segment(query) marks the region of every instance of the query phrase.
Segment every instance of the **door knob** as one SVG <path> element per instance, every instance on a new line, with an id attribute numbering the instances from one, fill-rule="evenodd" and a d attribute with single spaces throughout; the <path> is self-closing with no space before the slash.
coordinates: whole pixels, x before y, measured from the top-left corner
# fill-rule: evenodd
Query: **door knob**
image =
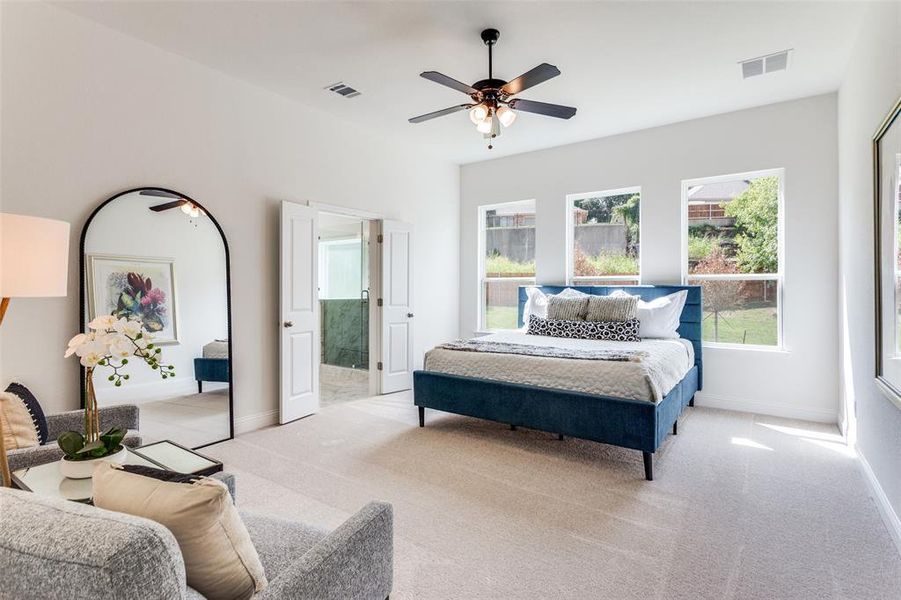
<path id="1" fill-rule="evenodd" d="M 288 328 L 293 327 L 293 321 L 286 321 L 283 323 L 283 327 Z"/>
<path id="2" fill-rule="evenodd" d="M 408 318 L 413 318 L 414 316 L 415 315 L 411 312 L 406 314 Z"/>

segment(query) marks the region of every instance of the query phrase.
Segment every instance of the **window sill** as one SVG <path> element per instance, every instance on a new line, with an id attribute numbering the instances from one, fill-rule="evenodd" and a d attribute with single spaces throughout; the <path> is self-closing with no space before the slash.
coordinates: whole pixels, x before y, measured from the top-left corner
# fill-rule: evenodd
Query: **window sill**
<path id="1" fill-rule="evenodd" d="M 778 354 L 791 354 L 789 350 L 781 346 L 771 346 L 740 344 L 736 344 L 709 342 L 702 342 L 702 346 L 704 350 L 734 350 L 756 352 Z"/>

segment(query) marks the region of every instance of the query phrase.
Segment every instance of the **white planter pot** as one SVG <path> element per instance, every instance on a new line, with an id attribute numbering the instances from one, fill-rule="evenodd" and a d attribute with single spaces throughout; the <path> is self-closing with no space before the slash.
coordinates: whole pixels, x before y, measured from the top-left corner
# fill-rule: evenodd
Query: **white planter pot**
<path id="1" fill-rule="evenodd" d="M 64 457 L 59 462 L 60 473 L 65 477 L 73 479 L 84 479 L 91 478 L 96 465 L 101 462 L 109 462 L 115 464 L 123 464 L 127 456 L 127 451 L 124 445 L 121 450 L 114 454 L 99 458 L 79 461 L 74 461 L 68 460 Z"/>

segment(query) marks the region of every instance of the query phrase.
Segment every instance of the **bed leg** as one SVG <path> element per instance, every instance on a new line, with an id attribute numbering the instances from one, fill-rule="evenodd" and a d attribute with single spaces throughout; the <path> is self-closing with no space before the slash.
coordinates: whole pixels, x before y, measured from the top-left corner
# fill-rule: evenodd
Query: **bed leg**
<path id="1" fill-rule="evenodd" d="M 688 404 L 690 408 L 695 406 L 695 399 L 693 395 Z"/>
<path id="2" fill-rule="evenodd" d="M 424 417 L 425 415 L 424 410 L 426 409 L 422 406 L 419 406 L 418 409 L 419 423 L 419 427 L 424 427 L 425 423 Z"/>
<path id="3" fill-rule="evenodd" d="M 202 381 L 200 380 L 197 381 L 198 390 L 198 394 L 199 394 L 203 393 L 202 386 Z"/>
<path id="4" fill-rule="evenodd" d="M 678 433 L 678 419 L 674 422 L 673 426 L 673 430 L 672 431 L 673 435 L 677 435 Z"/>
<path id="5" fill-rule="evenodd" d="M 564 439 L 564 435 L 562 434 L 558 434 L 558 440 L 563 441 Z"/>
<path id="6" fill-rule="evenodd" d="M 646 480 L 653 481 L 653 454 L 650 452 L 642 451 L 644 465 L 645 475 Z"/>

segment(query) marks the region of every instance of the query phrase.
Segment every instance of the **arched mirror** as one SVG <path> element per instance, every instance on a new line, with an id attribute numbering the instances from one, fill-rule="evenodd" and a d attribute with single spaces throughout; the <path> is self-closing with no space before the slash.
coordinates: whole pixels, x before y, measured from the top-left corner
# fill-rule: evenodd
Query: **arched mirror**
<path id="1" fill-rule="evenodd" d="M 81 235 L 81 313 L 84 327 L 97 316 L 108 315 L 139 322 L 152 336 L 154 346 L 160 348 L 163 365 L 173 365 L 174 376 L 164 377 L 143 364 L 128 364 L 128 376 L 117 386 L 104 375 L 92 378 L 98 407 L 136 403 L 140 408 L 140 429 L 145 444 L 167 439 L 189 448 L 201 447 L 233 437 L 231 328 L 228 248 L 225 236 L 214 217 L 199 203 L 181 193 L 161 188 L 139 188 L 117 194 L 100 205 L 89 218 Z M 82 399 L 85 390 L 82 376 Z"/>

